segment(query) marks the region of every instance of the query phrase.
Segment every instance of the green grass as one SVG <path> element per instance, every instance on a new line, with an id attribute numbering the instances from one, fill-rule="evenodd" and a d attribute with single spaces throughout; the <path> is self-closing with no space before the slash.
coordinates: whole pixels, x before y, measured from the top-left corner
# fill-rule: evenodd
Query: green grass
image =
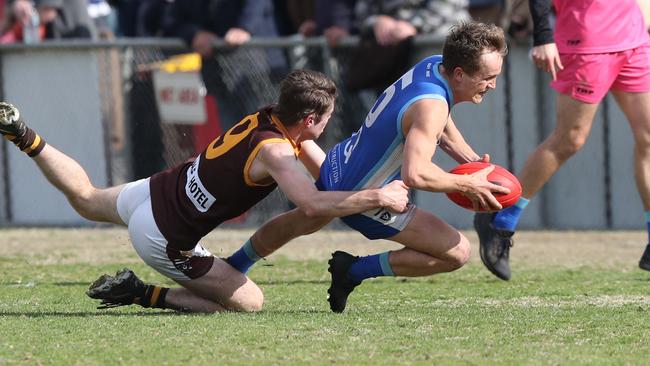
<path id="1" fill-rule="evenodd" d="M 113 365 L 203 365 L 332 364 L 511 365 L 532 364 L 557 365 L 646 365 L 650 349 L 650 273 L 591 265 L 575 267 L 555 266 L 539 268 L 519 266 L 512 282 L 495 280 L 476 260 L 455 273 L 417 279 L 382 278 L 366 282 L 353 293 L 345 314 L 332 314 L 328 308 L 325 296 L 329 281 L 325 260 L 293 260 L 278 256 L 254 268 L 250 276 L 263 288 L 266 297 L 265 310 L 256 314 L 229 313 L 210 315 L 193 315 L 131 307 L 95 310 L 96 303 L 83 294 L 87 287 L 99 274 L 130 266 L 145 280 L 172 285 L 144 264 L 132 262 L 58 264 L 40 260 L 38 254 L 28 258 L 12 252 L 0 255 L 0 364 Z"/>

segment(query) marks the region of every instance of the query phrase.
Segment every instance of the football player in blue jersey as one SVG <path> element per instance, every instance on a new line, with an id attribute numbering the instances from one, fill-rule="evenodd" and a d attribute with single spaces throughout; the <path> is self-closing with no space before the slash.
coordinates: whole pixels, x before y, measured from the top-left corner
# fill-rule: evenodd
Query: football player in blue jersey
<path id="1" fill-rule="evenodd" d="M 317 178 L 316 185 L 321 190 L 355 190 L 382 186 L 400 178 L 411 188 L 432 192 L 461 192 L 471 199 L 476 209 L 495 210 L 502 209 L 492 193 L 509 193 L 508 189 L 488 182 L 486 178 L 494 167 L 487 168 L 471 175 L 458 175 L 447 173 L 431 161 L 438 146 L 459 163 L 489 160 L 489 155 L 479 155 L 468 145 L 450 116 L 451 107 L 460 102 L 480 103 L 487 92 L 495 88 L 507 50 L 503 30 L 496 26 L 471 21 L 452 28 L 445 41 L 442 55 L 431 56 L 422 60 L 384 91 L 368 114 L 360 129 L 347 139 L 337 144 L 326 155 L 314 143 L 303 147 L 301 159 L 310 172 Z M 396 214 L 382 208 L 341 218 L 345 223 L 370 239 L 387 239 L 404 245 L 403 249 L 359 257 L 337 250 L 328 263 L 332 278 L 329 294 L 330 308 L 335 312 L 343 312 L 349 294 L 365 279 L 381 276 L 426 276 L 455 270 L 463 266 L 470 256 L 470 243 L 464 235 L 432 213 L 409 205 L 403 213 Z M 293 238 L 318 230 L 333 218 L 329 217 L 312 217 L 297 209 L 274 218 L 261 227 L 241 249 L 228 258 L 229 264 L 244 273 L 259 259 L 268 255 Z"/>

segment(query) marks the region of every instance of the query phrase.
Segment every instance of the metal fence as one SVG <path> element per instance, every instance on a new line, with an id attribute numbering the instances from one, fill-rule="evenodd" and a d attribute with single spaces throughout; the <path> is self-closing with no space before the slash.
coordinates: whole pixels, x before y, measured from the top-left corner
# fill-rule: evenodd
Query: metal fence
<path id="1" fill-rule="evenodd" d="M 214 98 L 219 124 L 196 126 L 160 122 L 153 82 L 152 67 L 174 55 L 188 51 L 179 39 L 126 39 L 109 42 L 56 42 L 33 45 L 8 45 L 0 47 L 2 98 L 17 104 L 32 126 L 50 143 L 78 160 L 97 186 L 114 185 L 150 175 L 193 156 L 217 133 L 233 124 L 250 111 L 276 100 L 278 83 L 289 69 L 308 68 L 323 71 L 336 81 L 341 91 L 337 109 L 320 144 L 326 148 L 356 130 L 377 96 L 378 90 L 350 91 L 350 82 L 355 76 L 350 65 L 362 63 L 358 39 L 348 38 L 333 50 L 322 38 L 282 38 L 278 39 L 254 39 L 241 48 L 230 49 L 220 42 L 216 44 L 216 56 L 204 63 L 202 75 L 208 94 Z M 609 98 L 601 110 L 590 139 L 584 149 L 572 159 L 532 202 L 523 218 L 522 228 L 636 228 L 643 225 L 640 201 L 629 197 L 634 188 L 631 137 L 627 128 L 618 128 L 626 120 Z M 528 56 L 528 47 L 513 45 L 496 91 L 488 95 L 480 106 L 458 104 L 452 113 L 461 131 L 479 153 L 490 153 L 493 161 L 517 172 L 522 166 L 528 154 L 553 129 L 554 99 L 545 75 L 535 70 Z M 63 196 L 48 185 L 28 158 L 3 142 L 0 164 L 2 196 L 0 200 L 0 225 L 89 225 L 67 206 Z M 471 225 L 472 214 L 453 205 L 443 195 L 418 192 L 415 197 L 417 204 L 463 229 Z M 255 208 L 239 222 L 255 226 L 289 206 L 279 191 Z M 409 47 L 410 65 L 427 55 L 440 52 L 442 39 L 418 38 Z M 433 160 L 445 168 L 450 168 L 456 163 L 438 153 Z M 279 68 L 273 61 L 279 54 L 286 63 Z"/>

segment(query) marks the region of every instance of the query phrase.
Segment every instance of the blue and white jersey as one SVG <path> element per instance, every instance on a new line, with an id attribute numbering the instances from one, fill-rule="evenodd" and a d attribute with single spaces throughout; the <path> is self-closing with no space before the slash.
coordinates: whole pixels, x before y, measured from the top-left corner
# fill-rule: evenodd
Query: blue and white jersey
<path id="1" fill-rule="evenodd" d="M 405 139 L 402 127 L 402 119 L 405 112 L 414 102 L 427 98 L 444 100 L 451 109 L 453 102 L 453 95 L 448 83 L 439 73 L 438 68 L 443 56 L 435 55 L 421 61 L 385 90 L 375 103 L 360 129 L 347 139 L 339 143 L 330 149 L 320 171 L 320 177 L 317 183 L 318 189 L 331 190 L 343 190 L 347 191 L 381 187 L 394 180 L 400 179 Z"/>

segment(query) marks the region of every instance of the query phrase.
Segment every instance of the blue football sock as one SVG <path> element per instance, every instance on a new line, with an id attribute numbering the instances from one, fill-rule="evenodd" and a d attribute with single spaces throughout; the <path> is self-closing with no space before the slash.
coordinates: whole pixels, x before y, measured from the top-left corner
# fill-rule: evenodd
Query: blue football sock
<path id="1" fill-rule="evenodd" d="M 230 265 L 244 274 L 246 274 L 253 265 L 262 258 L 258 255 L 254 248 L 253 248 L 251 240 L 249 238 L 243 246 L 229 257 L 226 260 Z"/>
<path id="2" fill-rule="evenodd" d="M 650 244 L 650 211 L 646 211 L 645 214 L 645 225 L 648 230 L 648 244 Z"/>
<path id="3" fill-rule="evenodd" d="M 360 282 L 368 278 L 372 278 L 382 276 L 395 276 L 389 263 L 388 257 L 390 252 L 385 252 L 383 253 L 362 257 L 360 259 L 353 263 L 348 272 L 348 278 L 353 281 Z"/>
<path id="4" fill-rule="evenodd" d="M 523 198 L 525 197 L 520 197 L 518 201 L 512 206 L 503 210 L 499 211 L 495 216 L 492 223 L 495 229 L 501 230 L 505 230 L 514 232 L 516 228 L 524 209 L 529 203 L 529 199 Z"/>

